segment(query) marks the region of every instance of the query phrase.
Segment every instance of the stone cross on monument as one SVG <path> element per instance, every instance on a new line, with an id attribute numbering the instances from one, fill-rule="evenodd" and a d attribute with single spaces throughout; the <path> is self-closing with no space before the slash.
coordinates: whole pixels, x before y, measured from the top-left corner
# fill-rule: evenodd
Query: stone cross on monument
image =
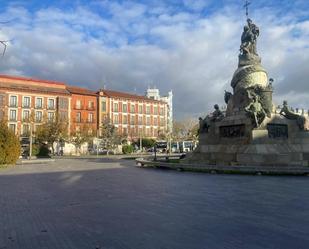
<path id="1" fill-rule="evenodd" d="M 244 6 L 244 7 L 246 10 L 246 16 L 248 20 L 249 14 L 249 9 L 248 8 L 251 3 L 250 1 L 246 0 Z"/>

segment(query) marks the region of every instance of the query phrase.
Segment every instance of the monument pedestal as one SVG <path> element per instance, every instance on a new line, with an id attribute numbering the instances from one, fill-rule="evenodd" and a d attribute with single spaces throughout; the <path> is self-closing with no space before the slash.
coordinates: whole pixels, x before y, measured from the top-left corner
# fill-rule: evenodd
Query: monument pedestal
<path id="1" fill-rule="evenodd" d="M 199 145 L 195 151 L 188 155 L 185 161 L 189 163 L 198 163 L 203 162 L 207 164 L 222 165 L 275 166 L 289 166 L 293 165 L 298 166 L 307 166 L 309 158 L 309 133 L 305 131 L 300 131 L 295 122 L 284 118 L 278 114 L 272 114 L 270 118 L 265 119 L 259 128 L 253 128 L 250 118 L 244 114 L 225 118 L 224 120 L 215 123 L 215 126 L 211 127 L 208 132 L 200 134 Z"/>

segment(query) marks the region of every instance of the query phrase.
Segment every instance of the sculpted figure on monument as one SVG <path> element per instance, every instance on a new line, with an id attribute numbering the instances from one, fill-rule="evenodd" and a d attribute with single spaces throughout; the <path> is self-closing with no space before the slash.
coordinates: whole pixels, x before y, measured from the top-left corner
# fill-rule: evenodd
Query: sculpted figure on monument
<path id="1" fill-rule="evenodd" d="M 224 117 L 224 115 L 220 109 L 217 103 L 216 105 L 215 103 L 214 107 L 215 111 L 213 112 L 211 118 L 210 116 L 210 121 L 212 122 L 216 122 L 221 121 Z"/>
<path id="2" fill-rule="evenodd" d="M 229 101 L 233 94 L 231 92 L 225 91 L 224 98 L 225 103 L 228 104 Z"/>
<path id="3" fill-rule="evenodd" d="M 280 116 L 281 115 L 288 119 L 292 120 L 296 120 L 296 122 L 300 130 L 305 130 L 305 128 L 306 118 L 293 112 L 288 106 L 288 104 L 286 100 L 283 101 L 283 106 L 280 112 Z"/>
<path id="4" fill-rule="evenodd" d="M 252 54 L 257 55 L 256 47 L 257 39 L 258 35 L 259 37 L 259 28 L 253 23 L 251 19 L 247 19 L 247 24 L 248 25 L 244 26 L 244 30 L 241 37 L 241 43 L 240 50 L 241 54 Z"/>
<path id="5" fill-rule="evenodd" d="M 201 117 L 199 117 L 199 125 L 198 134 L 204 133 L 208 133 L 209 125 L 207 123 L 206 118 L 204 119 Z"/>
<path id="6" fill-rule="evenodd" d="M 208 133 L 209 129 L 210 128 L 212 123 L 220 121 L 224 118 L 224 116 L 223 112 L 222 112 L 217 104 L 215 104 L 214 107 L 215 111 L 209 115 L 207 115 L 205 119 L 199 117 L 199 127 L 198 134 L 204 133 Z"/>
<path id="7" fill-rule="evenodd" d="M 245 106 L 245 110 L 248 114 L 252 120 L 252 122 L 255 128 L 259 127 L 261 123 L 262 123 L 266 116 L 266 114 L 259 100 L 259 96 L 253 94 L 252 101 L 246 108 Z"/>

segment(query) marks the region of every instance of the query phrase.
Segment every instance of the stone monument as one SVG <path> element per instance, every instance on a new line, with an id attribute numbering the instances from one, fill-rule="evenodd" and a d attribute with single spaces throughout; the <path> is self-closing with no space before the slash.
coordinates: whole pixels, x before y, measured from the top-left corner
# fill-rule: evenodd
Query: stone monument
<path id="1" fill-rule="evenodd" d="M 231 82 L 232 92 L 225 92 L 224 100 L 228 106 L 224 114 L 215 104 L 215 111 L 204 118 L 199 118 L 199 145 L 193 153 L 188 155 L 185 161 L 192 163 L 196 162 L 209 164 L 226 165 L 259 165 L 263 166 L 272 165 L 308 165 L 309 157 L 309 142 L 308 121 L 304 116 L 294 113 L 288 106 L 286 100 L 283 104 L 283 108 L 278 114 L 274 107 L 272 99 L 273 89 L 273 79 L 268 79 L 268 74 L 261 63 L 261 59 L 257 52 L 257 42 L 260 32 L 259 28 L 248 16 L 248 8 L 247 11 L 247 22 L 243 30 L 241 37 L 241 41 L 238 66 L 232 78 Z"/>

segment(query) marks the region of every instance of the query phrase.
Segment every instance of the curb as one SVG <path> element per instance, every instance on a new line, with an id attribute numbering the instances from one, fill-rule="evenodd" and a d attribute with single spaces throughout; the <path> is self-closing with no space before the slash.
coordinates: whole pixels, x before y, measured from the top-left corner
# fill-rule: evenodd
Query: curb
<path id="1" fill-rule="evenodd" d="M 232 174 L 240 174 L 263 175 L 278 175 L 309 176 L 309 167 L 299 166 L 238 166 L 213 165 L 190 164 L 178 163 L 170 163 L 159 161 L 154 161 L 148 160 L 144 158 L 139 158 L 135 160 L 137 165 L 137 166 L 144 167 L 162 168 L 175 170 L 180 171 L 202 172 L 207 173 Z"/>

